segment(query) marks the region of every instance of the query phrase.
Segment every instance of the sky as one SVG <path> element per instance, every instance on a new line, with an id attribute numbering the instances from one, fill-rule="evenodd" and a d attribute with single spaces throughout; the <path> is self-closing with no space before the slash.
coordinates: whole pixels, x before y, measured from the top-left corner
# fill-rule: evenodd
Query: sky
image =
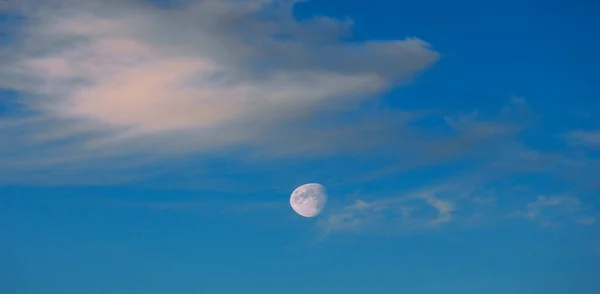
<path id="1" fill-rule="evenodd" d="M 600 75 L 599 3 L 585 0 L 563 1 L 458 1 L 223 0 L 0 0 L 0 294 L 187 294 L 272 293 L 591 294 L 600 289 Z M 326 186 L 329 198 L 323 213 L 313 218 L 303 218 L 291 209 L 288 197 L 297 186 L 315 182 Z"/>

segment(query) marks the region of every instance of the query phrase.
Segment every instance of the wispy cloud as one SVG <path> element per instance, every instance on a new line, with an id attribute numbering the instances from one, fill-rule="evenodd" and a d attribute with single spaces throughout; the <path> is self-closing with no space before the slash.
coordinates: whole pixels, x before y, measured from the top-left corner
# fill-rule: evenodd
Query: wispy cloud
<path id="1" fill-rule="evenodd" d="M 352 135 L 343 131 L 333 135 L 322 132 L 308 134 L 300 141 L 289 135 L 297 131 L 311 132 L 311 126 L 304 123 L 309 119 L 349 110 L 377 94 L 412 78 L 435 63 L 440 56 L 426 42 L 416 38 L 380 41 L 346 42 L 345 38 L 352 32 L 352 21 L 320 17 L 299 21 L 294 18 L 292 11 L 297 1 L 251 1 L 187 1 L 165 8 L 141 1 L 90 1 L 50 0 L 42 4 L 38 1 L 22 1 L 12 6 L 13 12 L 23 15 L 23 21 L 11 33 L 11 41 L 0 50 L 3 66 L 0 70 L 0 86 L 21 93 L 15 98 L 21 110 L 19 118 L 7 117 L 0 120 L 5 129 L 1 138 L 10 152 L 10 164 L 16 170 L 26 167 L 65 164 L 86 161 L 81 167 L 96 165 L 95 161 L 127 155 L 133 164 L 132 154 L 144 164 L 147 160 L 201 152 L 218 152 L 230 147 L 247 146 L 266 154 L 299 153 L 331 148 L 327 143 L 314 146 L 315 142 L 329 142 L 335 146 L 343 146 Z"/>
<path id="2" fill-rule="evenodd" d="M 594 212 L 588 207 L 584 206 L 577 198 L 570 196 L 547 196 L 539 195 L 535 201 L 528 203 L 525 211 L 516 212 L 514 215 L 526 218 L 539 223 L 542 227 L 554 227 L 562 224 L 566 221 L 573 222 L 583 225 L 593 225 L 597 217 L 589 214 Z"/>
<path id="3" fill-rule="evenodd" d="M 536 175 L 536 172 L 515 173 L 513 169 L 506 169 L 484 164 L 481 170 L 469 169 L 470 173 L 459 176 L 456 173 L 439 183 L 430 183 L 414 186 L 389 197 L 378 195 L 360 195 L 347 199 L 347 203 L 333 208 L 317 226 L 326 235 L 342 233 L 378 234 L 405 233 L 443 228 L 454 230 L 473 229 L 490 226 L 509 225 L 511 220 L 529 221 L 537 223 L 544 228 L 553 228 L 573 225 L 590 226 L 595 225 L 598 218 L 598 213 L 593 200 L 585 197 L 588 194 L 580 193 L 581 197 L 569 195 L 543 196 L 534 196 L 543 190 L 538 179 L 529 186 L 521 186 L 510 183 L 522 175 L 529 176 Z M 567 189 L 563 191 L 575 193 L 574 189 Z M 559 191 L 564 190 L 560 188 L 554 190 Z"/>
<path id="4" fill-rule="evenodd" d="M 589 147 L 596 148 L 600 148 L 600 130 L 575 130 L 566 134 L 565 138 L 571 142 L 577 144 Z"/>
<path id="5" fill-rule="evenodd" d="M 83 1 L 70 3 L 70 7 L 44 5 L 34 14 L 27 14 L 27 26 L 18 32 L 11 46 L 2 52 L 12 60 L 2 71 L 3 86 L 28 93 L 30 97 L 22 102 L 37 114 L 58 121 L 83 122 L 91 125 L 81 130 L 63 132 L 65 136 L 80 132 L 103 131 L 110 132 L 101 140 L 88 140 L 86 146 L 91 148 L 130 137 L 193 129 L 201 133 L 227 126 L 243 127 L 248 121 L 289 119 L 291 115 L 302 115 L 309 109 L 363 98 L 386 88 L 403 78 L 409 78 L 435 61 L 438 55 L 429 49 L 427 44 L 417 39 L 349 44 L 341 43 L 337 30 L 350 30 L 350 23 L 325 18 L 296 22 L 291 15 L 291 2 L 281 8 L 268 8 L 269 1 L 194 1 L 182 8 L 160 9 L 146 5 L 103 5 Z M 265 9 L 278 18 L 274 20 L 260 19 Z M 290 34 L 290 41 L 276 40 L 276 34 Z M 241 134 L 230 133 L 229 140 L 241 140 Z M 247 35 L 246 28 L 252 28 L 252 35 Z M 356 57 L 358 62 L 347 62 Z"/>
<path id="6" fill-rule="evenodd" d="M 373 109 L 354 111 L 381 92 L 409 81 L 436 62 L 440 56 L 426 42 L 416 38 L 380 41 L 347 41 L 352 31 L 352 20 L 320 17 L 299 21 L 293 17 L 293 8 L 298 1 L 243 1 L 187 1 L 164 8 L 142 1 L 91 1 L 51 0 L 14 2 L 14 12 L 24 17 L 11 34 L 11 42 L 0 50 L 0 57 L 7 61 L 0 71 L 0 86 L 19 93 L 11 98 L 19 107 L 19 111 L 0 118 L 0 141 L 9 143 L 0 146 L 0 182 L 73 183 L 116 183 L 156 176 L 190 155 L 214 158 L 243 149 L 244 158 L 262 161 L 292 156 L 363 155 L 385 157 L 389 167 L 360 172 L 354 180 L 367 179 L 404 169 L 437 164 L 458 159 L 496 157 L 513 142 L 513 137 L 526 127 L 527 105 L 523 98 L 513 98 L 508 106 L 496 115 L 485 115 L 476 111 L 465 114 L 449 114 L 440 112 Z M 419 122 L 424 119 L 440 120 L 433 128 Z"/>
<path id="7" fill-rule="evenodd" d="M 589 215 L 585 216 L 581 216 L 577 218 L 577 222 L 583 225 L 592 225 L 598 220 L 599 216 L 598 214 L 591 216 Z"/>
<path id="8" fill-rule="evenodd" d="M 464 196 L 472 194 L 474 187 L 460 180 L 456 180 L 446 183 L 434 185 L 424 188 L 405 192 L 398 195 L 385 198 L 377 197 L 372 200 L 364 200 L 356 199 L 353 204 L 345 205 L 334 209 L 317 225 L 325 234 L 344 233 L 343 232 L 377 234 L 404 233 L 437 228 L 453 221 L 458 203 L 464 200 Z"/>

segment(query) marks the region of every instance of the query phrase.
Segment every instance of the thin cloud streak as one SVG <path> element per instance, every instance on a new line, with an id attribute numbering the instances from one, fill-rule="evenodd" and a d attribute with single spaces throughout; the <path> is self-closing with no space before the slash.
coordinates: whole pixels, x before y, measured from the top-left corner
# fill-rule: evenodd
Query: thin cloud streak
<path id="1" fill-rule="evenodd" d="M 572 143 L 575 144 L 593 148 L 600 148 L 600 130 L 574 130 L 565 135 L 565 138 Z"/>
<path id="2" fill-rule="evenodd" d="M 567 222 L 575 223 L 581 225 L 592 225 L 595 221 L 595 217 L 589 214 L 594 213 L 593 209 L 587 205 L 583 205 L 579 199 L 575 197 L 566 195 L 550 196 L 538 195 L 535 201 L 528 203 L 525 210 L 512 213 L 511 216 L 525 218 L 538 223 L 541 227 L 555 227 L 564 225 Z"/>
<path id="3" fill-rule="evenodd" d="M 324 238 L 331 235 L 342 234 L 365 234 L 369 235 L 402 234 L 430 231 L 441 228 L 456 230 L 474 229 L 492 226 L 509 225 L 515 221 L 528 221 L 539 225 L 544 228 L 554 228 L 574 225 L 578 226 L 591 227 L 597 224 L 598 214 L 593 202 L 576 196 L 566 195 L 550 196 L 536 195 L 538 187 L 524 189 L 518 186 L 512 186 L 505 181 L 511 178 L 506 171 L 487 168 L 461 176 L 454 175 L 440 183 L 431 183 L 415 187 L 388 197 L 381 195 L 364 195 L 346 200 L 348 204 L 343 204 L 333 208 L 318 224 L 317 228 Z"/>
<path id="4" fill-rule="evenodd" d="M 386 198 L 379 198 L 371 201 L 358 199 L 352 204 L 343 206 L 332 211 L 318 224 L 318 228 L 322 231 L 325 236 L 338 233 L 359 233 L 376 234 L 405 233 L 436 228 L 453 220 L 453 212 L 456 208 L 455 199 L 442 198 L 441 194 L 453 191 L 459 187 L 456 183 L 447 183 L 424 188 L 420 190 L 408 192 L 403 195 Z"/>

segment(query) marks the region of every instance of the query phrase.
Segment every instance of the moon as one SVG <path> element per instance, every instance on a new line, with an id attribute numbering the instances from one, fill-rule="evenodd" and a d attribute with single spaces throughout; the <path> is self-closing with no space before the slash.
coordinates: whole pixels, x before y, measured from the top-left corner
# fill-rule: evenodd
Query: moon
<path id="1" fill-rule="evenodd" d="M 327 191 L 323 185 L 316 183 L 310 183 L 297 187 L 292 193 L 290 199 L 290 204 L 293 210 L 301 216 L 309 218 L 314 217 L 320 214 L 324 208 L 327 202 Z"/>

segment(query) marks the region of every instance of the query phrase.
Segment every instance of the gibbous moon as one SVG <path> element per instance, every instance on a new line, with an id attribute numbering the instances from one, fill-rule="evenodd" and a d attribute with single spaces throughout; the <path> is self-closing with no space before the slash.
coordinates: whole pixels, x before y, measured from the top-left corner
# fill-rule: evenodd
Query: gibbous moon
<path id="1" fill-rule="evenodd" d="M 300 215 L 304 217 L 314 217 L 320 214 L 324 208 L 326 204 L 327 200 L 327 193 L 325 187 L 319 184 L 315 183 L 309 183 L 296 188 L 292 193 L 290 199 L 290 204 L 293 210 Z"/>

